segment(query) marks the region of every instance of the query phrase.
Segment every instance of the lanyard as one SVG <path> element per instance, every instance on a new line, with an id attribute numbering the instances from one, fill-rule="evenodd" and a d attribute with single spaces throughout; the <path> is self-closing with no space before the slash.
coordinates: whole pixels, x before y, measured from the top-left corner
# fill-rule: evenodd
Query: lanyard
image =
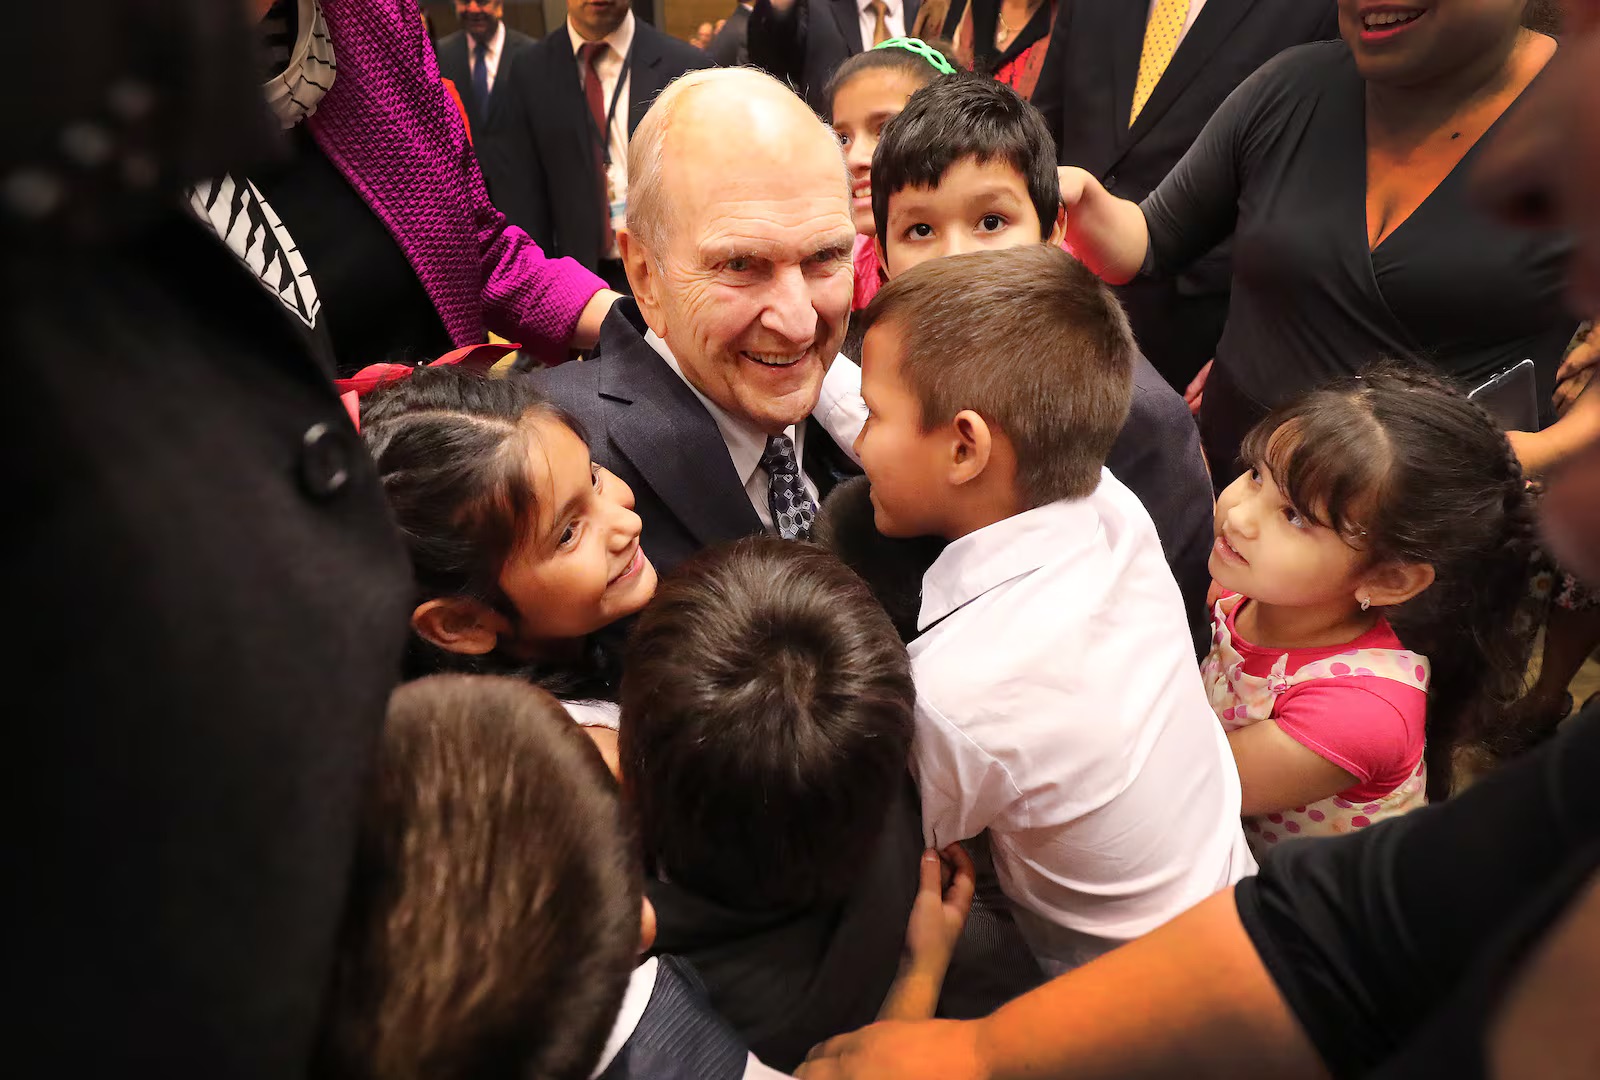
<path id="1" fill-rule="evenodd" d="M 633 48 L 631 44 L 629 50 L 624 57 L 620 67 L 607 112 L 604 132 L 595 130 L 595 122 L 593 114 L 589 109 L 584 110 L 589 119 L 589 127 L 598 139 L 602 154 L 602 164 L 608 171 L 612 163 L 609 134 L 623 87 L 627 81 L 631 64 Z M 598 69 L 591 65 L 584 73 L 584 78 L 599 77 Z"/>

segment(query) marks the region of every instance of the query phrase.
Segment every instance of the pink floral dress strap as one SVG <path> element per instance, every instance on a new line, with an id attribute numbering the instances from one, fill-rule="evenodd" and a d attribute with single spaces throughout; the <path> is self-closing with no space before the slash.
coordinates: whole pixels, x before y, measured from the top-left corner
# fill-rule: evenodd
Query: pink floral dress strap
<path id="1" fill-rule="evenodd" d="M 1281 654 L 1266 676 L 1244 672 L 1244 659 L 1235 646 L 1226 618 L 1235 611 L 1243 597 L 1233 596 L 1220 599 L 1214 607 L 1212 647 L 1201 670 L 1210 705 L 1228 732 L 1273 717 L 1277 698 L 1292 686 L 1313 680 L 1359 676 L 1386 678 L 1427 691 L 1431 670 L 1428 658 L 1405 649 L 1351 649 L 1336 656 L 1304 664 L 1291 675 L 1287 673 L 1289 654 Z M 1420 759 L 1415 771 L 1401 786 L 1377 800 L 1358 804 L 1337 796 L 1278 813 L 1245 818 L 1246 839 L 1257 858 L 1277 843 L 1296 838 L 1345 834 L 1425 804 L 1426 768 Z"/>

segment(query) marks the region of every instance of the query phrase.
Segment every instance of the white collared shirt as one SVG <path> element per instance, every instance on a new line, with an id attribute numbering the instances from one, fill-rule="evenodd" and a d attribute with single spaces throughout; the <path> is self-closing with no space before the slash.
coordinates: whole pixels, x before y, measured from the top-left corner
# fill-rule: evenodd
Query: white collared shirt
<path id="1" fill-rule="evenodd" d="M 1184 23 L 1180 30 L 1178 44 L 1181 45 L 1183 39 L 1192 27 L 1201 10 L 1205 4 L 1205 0 L 1189 0 L 1189 5 Z M 1147 17 L 1147 27 L 1149 16 L 1154 14 L 1155 9 L 1160 0 L 1149 0 L 1149 13 Z"/>
<path id="2" fill-rule="evenodd" d="M 864 51 L 873 48 L 876 17 L 870 7 L 872 0 L 856 0 L 859 13 L 862 47 Z M 906 31 L 903 0 L 885 0 L 886 6 L 885 20 L 889 38 L 905 36 Z"/>
<path id="3" fill-rule="evenodd" d="M 918 698 L 913 760 L 921 794 L 926 841 L 937 848 L 990 831 L 990 845 L 1000 884 L 1015 906 L 1019 926 L 1049 971 L 1066 970 L 1156 927 L 1255 869 L 1240 826 L 1241 788 L 1231 750 L 1203 689 L 1180 596 L 1149 516 L 1134 495 L 1104 468 L 1097 490 L 1086 499 L 1048 503 L 952 542 L 925 575 L 919 627 L 926 631 L 909 646 Z"/>
<path id="4" fill-rule="evenodd" d="M 704 394 L 686 378 L 678 362 L 664 340 L 651 329 L 644 338 L 702 403 L 715 421 L 741 483 L 764 528 L 773 532 L 773 524 L 769 504 L 769 477 L 759 463 L 766 446 L 768 434 L 749 422 L 730 414 Z M 788 426 L 783 433 L 792 440 L 802 481 L 813 502 L 819 502 L 817 487 L 804 470 L 805 424 Z"/>
<path id="5" fill-rule="evenodd" d="M 602 40 L 610 47 L 595 60 L 600 79 L 602 108 L 609 110 L 615 94 L 616 106 L 606 135 L 610 154 L 608 178 L 614 228 L 620 228 L 625 216 L 628 185 L 627 169 L 629 121 L 629 99 L 631 91 L 631 63 L 626 74 L 622 72 L 623 63 L 632 47 L 636 25 L 631 9 L 616 29 Z M 588 77 L 587 66 L 582 61 L 582 47 L 588 43 L 578 32 L 569 18 L 566 25 L 574 56 L 578 61 L 580 84 Z M 620 257 L 615 242 L 604 257 L 613 259 Z M 618 88 L 618 77 L 622 75 L 622 85 Z"/>
<path id="6" fill-rule="evenodd" d="M 492 95 L 506 38 L 506 26 L 502 19 L 497 26 L 495 34 L 487 44 L 484 60 L 487 68 L 487 80 L 488 90 Z M 469 34 L 467 38 L 469 73 L 475 77 L 478 62 L 476 52 L 477 40 Z"/>

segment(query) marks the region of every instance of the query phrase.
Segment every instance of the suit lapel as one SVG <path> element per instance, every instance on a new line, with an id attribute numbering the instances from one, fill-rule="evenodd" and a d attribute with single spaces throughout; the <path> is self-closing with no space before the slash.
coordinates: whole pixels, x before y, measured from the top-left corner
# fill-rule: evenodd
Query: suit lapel
<path id="1" fill-rule="evenodd" d="M 852 55 L 862 52 L 864 48 L 861 31 L 859 11 L 853 0 L 821 0 L 830 8 L 847 48 L 847 52 Z"/>
<path id="2" fill-rule="evenodd" d="M 1109 130 L 1116 133 L 1115 144 L 1119 149 L 1129 142 L 1128 118 L 1131 113 L 1149 7 L 1141 0 L 1113 0 L 1110 4 L 1089 2 L 1088 7 L 1109 20 L 1106 38 L 1112 66 L 1112 114 Z M 1079 0 L 1080 12 L 1085 7 L 1084 0 Z M 1082 40 L 1096 40 L 1092 35 Z"/>
<path id="3" fill-rule="evenodd" d="M 1203 69 L 1206 63 L 1253 6 L 1256 0 L 1208 0 L 1184 37 L 1128 135 L 1131 142 L 1136 141 L 1159 120 Z"/>
<path id="4" fill-rule="evenodd" d="M 627 318 L 627 327 L 613 326 L 612 341 L 600 360 L 599 393 L 608 404 L 607 437 L 644 479 L 658 500 L 701 545 L 711 545 L 762 531 L 761 524 L 736 473 L 717 425 L 698 398 L 644 339 L 639 325 L 632 321 L 638 309 L 629 302 L 609 318 Z"/>

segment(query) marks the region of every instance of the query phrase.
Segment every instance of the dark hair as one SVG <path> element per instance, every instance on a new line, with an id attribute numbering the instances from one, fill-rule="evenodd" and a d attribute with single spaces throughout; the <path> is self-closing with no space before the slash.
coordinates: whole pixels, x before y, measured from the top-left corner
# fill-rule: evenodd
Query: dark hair
<path id="1" fill-rule="evenodd" d="M 756 535 L 688 560 L 663 582 L 630 636 L 622 685 L 619 745 L 623 784 L 637 814 L 646 865 L 682 887 L 724 906 L 744 910 L 788 909 L 845 895 L 877 841 L 890 799 L 907 767 L 915 700 L 907 653 L 886 616 L 859 579 L 830 554 L 810 545 Z"/>
<path id="2" fill-rule="evenodd" d="M 536 487 L 528 472 L 528 447 L 538 436 L 532 422 L 553 419 L 584 437 L 578 421 L 554 404 L 526 377 L 493 378 L 454 367 L 425 367 L 380 389 L 361 403 L 363 437 L 376 465 L 384 494 L 411 556 L 416 604 L 439 597 L 476 598 L 514 622 L 521 617 L 498 584 L 503 567 L 538 518 Z M 405 665 L 408 677 L 444 670 L 523 675 L 562 695 L 605 696 L 611 660 L 592 642 L 581 664 L 556 670 L 532 668 L 498 650 L 486 656 L 460 655 L 441 648 L 413 633 Z"/>
<path id="3" fill-rule="evenodd" d="M 444 675 L 406 684 L 394 692 L 359 825 L 355 869 L 322 1025 L 315 1073 L 329 1077 L 583 1080 L 592 1070 L 618 1012 L 640 943 L 642 877 L 616 786 L 595 747 L 549 694 L 514 679 Z"/>
<path id="4" fill-rule="evenodd" d="M 1024 179 L 1040 222 L 1041 240 L 1048 237 L 1058 215 L 1060 192 L 1054 141 L 1041 114 L 1012 88 L 991 78 L 962 72 L 940 77 L 913 94 L 902 111 L 885 123 L 873 158 L 871 174 L 873 212 L 879 238 L 887 236 L 889 198 L 907 187 L 936 188 L 953 165 L 969 158 L 981 163 L 998 161 L 1010 164 Z"/>
<path id="5" fill-rule="evenodd" d="M 972 409 L 1007 435 L 1016 451 L 1018 492 L 1030 507 L 1090 495 L 1099 483 L 1100 471 L 1130 409 L 1135 345 L 1123 308 L 1108 287 L 1078 261 L 1051 244 L 1029 244 L 1020 247 L 962 254 L 927 261 L 888 281 L 862 315 L 865 334 L 886 321 L 899 331 L 899 376 L 920 402 L 923 430 L 949 422 L 961 410 Z"/>
<path id="6" fill-rule="evenodd" d="M 821 505 L 813 530 L 813 540 L 830 551 L 861 578 L 888 615 L 904 643 L 917 638 L 923 577 L 948 544 L 942 537 L 921 537 L 906 539 L 885 537 L 876 527 L 869 480 L 865 476 L 852 478 L 837 485 Z"/>
<path id="7" fill-rule="evenodd" d="M 1388 364 L 1309 394 L 1271 414 L 1245 437 L 1240 457 L 1252 466 L 1265 464 L 1285 498 L 1307 519 L 1335 530 L 1371 562 L 1430 563 L 1436 574 L 1432 584 L 1412 599 L 1385 612 L 1405 647 L 1428 656 L 1432 667 L 1427 716 L 1428 797 L 1447 798 L 1453 781 L 1452 752 L 1466 740 L 1499 754 L 1520 751 L 1521 734 L 1498 729 L 1505 707 L 1520 694 L 1532 637 L 1514 616 L 1527 591 L 1535 535 L 1533 511 L 1520 466 L 1504 434 L 1483 409 L 1445 381 L 1414 368 Z"/>
<path id="8" fill-rule="evenodd" d="M 940 76 L 941 72 L 922 56 L 903 48 L 873 48 L 849 57 L 841 64 L 827 83 L 824 94 L 831 118 L 834 100 L 839 90 L 857 76 L 869 71 L 895 71 L 916 80 L 919 87 L 924 86 Z M 941 48 L 938 43 L 926 43 L 942 53 L 950 60 L 947 51 Z"/>
<path id="9" fill-rule="evenodd" d="M 1558 37 L 1564 30 L 1564 20 L 1560 0 L 1527 0 L 1522 19 L 1522 26 L 1532 31 Z"/>

